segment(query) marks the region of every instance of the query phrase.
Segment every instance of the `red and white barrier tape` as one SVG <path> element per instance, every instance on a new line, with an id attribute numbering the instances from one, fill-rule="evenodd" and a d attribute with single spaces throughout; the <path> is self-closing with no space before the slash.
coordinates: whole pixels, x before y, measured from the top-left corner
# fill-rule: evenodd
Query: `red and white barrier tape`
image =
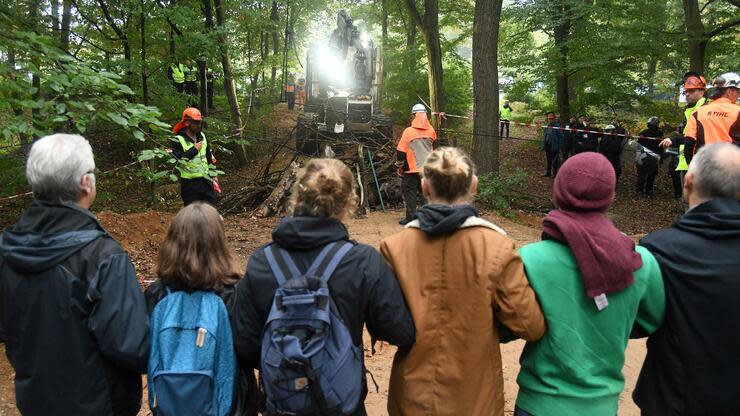
<path id="1" fill-rule="evenodd" d="M 533 127 L 538 129 L 543 128 L 550 128 L 558 130 L 581 133 L 591 133 L 599 135 L 614 136 L 638 139 L 659 140 L 663 140 L 663 138 L 652 137 L 626 134 L 612 133 L 601 131 L 578 129 L 566 127 L 559 127 L 544 125 L 537 123 L 525 123 L 513 121 L 508 121 L 509 124 L 525 127 Z M 432 116 L 438 116 L 443 119 L 451 117 L 456 118 L 469 119 L 472 117 L 449 114 L 442 112 L 432 112 Z"/>

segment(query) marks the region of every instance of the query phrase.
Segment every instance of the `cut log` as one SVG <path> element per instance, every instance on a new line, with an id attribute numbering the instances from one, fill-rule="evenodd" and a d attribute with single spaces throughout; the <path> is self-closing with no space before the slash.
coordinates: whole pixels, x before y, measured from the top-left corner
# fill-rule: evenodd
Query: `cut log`
<path id="1" fill-rule="evenodd" d="M 290 166 L 284 170 L 280 180 L 273 190 L 268 198 L 257 208 L 256 213 L 257 217 L 269 217 L 284 211 L 287 198 L 290 194 L 290 190 L 294 183 L 300 166 L 297 162 L 291 162 Z"/>

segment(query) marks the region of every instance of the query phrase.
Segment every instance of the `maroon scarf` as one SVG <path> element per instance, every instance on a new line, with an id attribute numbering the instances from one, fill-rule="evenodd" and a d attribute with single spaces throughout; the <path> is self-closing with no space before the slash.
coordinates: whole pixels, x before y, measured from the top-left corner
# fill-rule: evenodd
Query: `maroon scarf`
<path id="1" fill-rule="evenodd" d="M 635 244 L 632 239 L 620 232 L 603 212 L 579 212 L 559 210 L 552 210 L 543 221 L 543 239 L 552 239 L 564 243 L 571 249 L 578 265 L 586 290 L 587 297 L 594 298 L 602 294 L 618 292 L 630 286 L 634 281 L 634 271 L 642 266 L 641 256 L 635 250 Z"/>

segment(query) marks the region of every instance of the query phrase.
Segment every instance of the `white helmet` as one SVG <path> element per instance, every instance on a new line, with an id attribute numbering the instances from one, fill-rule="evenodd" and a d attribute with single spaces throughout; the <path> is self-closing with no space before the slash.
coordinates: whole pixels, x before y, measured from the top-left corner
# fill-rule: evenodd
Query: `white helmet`
<path id="1" fill-rule="evenodd" d="M 732 72 L 728 72 L 721 75 L 714 80 L 711 84 L 710 96 L 714 98 L 722 94 L 726 88 L 733 88 L 740 89 L 740 75 Z"/>
<path id="2" fill-rule="evenodd" d="M 412 108 L 412 109 L 411 113 L 413 114 L 422 112 L 426 112 L 426 107 L 422 104 L 418 103 L 420 104 L 415 104 Z"/>

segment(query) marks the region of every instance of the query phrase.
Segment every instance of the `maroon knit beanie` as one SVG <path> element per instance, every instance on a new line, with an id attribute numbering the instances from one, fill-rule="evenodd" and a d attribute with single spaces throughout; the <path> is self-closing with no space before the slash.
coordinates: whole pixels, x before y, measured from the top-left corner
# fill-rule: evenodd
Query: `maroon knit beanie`
<path id="1" fill-rule="evenodd" d="M 592 211 L 603 212 L 607 210 L 615 198 L 615 172 L 611 164 L 603 155 L 593 152 L 584 152 L 569 158 L 560 168 L 554 182 L 554 200 L 558 208 L 564 210 L 585 212 Z"/>

